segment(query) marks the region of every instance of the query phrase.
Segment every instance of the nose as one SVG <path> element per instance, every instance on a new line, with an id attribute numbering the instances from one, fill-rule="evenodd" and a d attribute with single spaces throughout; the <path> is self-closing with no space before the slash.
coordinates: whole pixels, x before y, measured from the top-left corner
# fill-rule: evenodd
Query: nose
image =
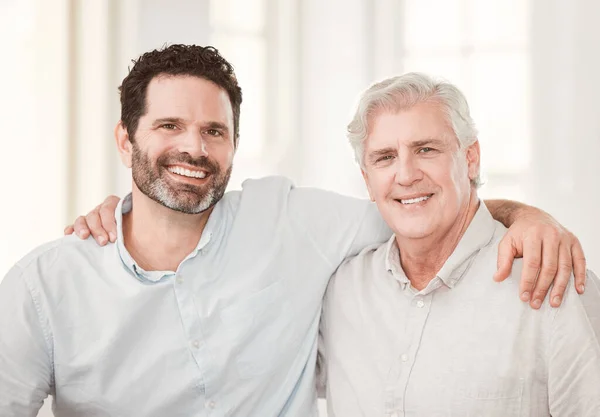
<path id="1" fill-rule="evenodd" d="M 423 173 L 418 166 L 418 162 L 415 157 L 411 154 L 406 154 L 404 155 L 400 155 L 397 159 L 397 163 L 395 179 L 398 184 L 404 186 L 410 186 L 419 181 L 423 178 Z"/>
<path id="2" fill-rule="evenodd" d="M 204 156 L 208 156 L 208 151 L 207 144 L 204 137 L 199 131 L 190 129 L 189 131 L 185 133 L 181 139 L 178 145 L 178 150 L 182 153 L 187 153 L 193 158 L 198 158 Z"/>

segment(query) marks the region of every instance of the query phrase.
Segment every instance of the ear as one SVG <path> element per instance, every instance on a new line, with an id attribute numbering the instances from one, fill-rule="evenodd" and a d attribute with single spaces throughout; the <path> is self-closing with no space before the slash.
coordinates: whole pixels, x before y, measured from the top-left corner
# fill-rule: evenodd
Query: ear
<path id="1" fill-rule="evenodd" d="M 368 174 L 366 173 L 364 169 L 361 168 L 361 173 L 365 182 L 369 195 L 371 201 L 374 202 L 375 200 L 373 196 L 372 192 L 368 178 Z"/>
<path id="2" fill-rule="evenodd" d="M 129 135 L 126 129 L 121 120 L 116 126 L 114 133 L 118 152 L 122 162 L 127 168 L 132 168 L 132 161 L 133 145 L 129 139 Z"/>
<path id="3" fill-rule="evenodd" d="M 477 139 L 473 144 L 468 147 L 466 151 L 466 156 L 468 168 L 468 174 L 470 180 L 474 180 L 480 173 L 480 145 Z"/>

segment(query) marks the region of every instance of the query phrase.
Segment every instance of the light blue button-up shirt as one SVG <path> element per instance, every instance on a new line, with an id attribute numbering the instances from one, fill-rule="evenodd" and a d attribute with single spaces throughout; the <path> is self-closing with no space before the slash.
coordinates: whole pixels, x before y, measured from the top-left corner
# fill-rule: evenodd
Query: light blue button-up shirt
<path id="1" fill-rule="evenodd" d="M 369 244 L 384 241 L 391 235 L 372 203 L 314 189 L 296 188 L 286 178 L 274 177 L 245 181 L 242 191 L 229 192 L 215 207 L 196 248 L 174 271 L 143 271 L 124 247 L 120 215 L 132 207 L 128 197 L 117 207 L 118 244 L 100 247 L 92 240 L 68 236 L 38 248 L 15 265 L 0 284 L 0 416 L 35 416 L 47 394 L 54 396 L 53 409 L 57 416 L 163 417 L 192 416 L 236 416 L 247 417 L 294 416 L 303 417 L 316 415 L 315 363 L 321 301 L 329 278 L 343 259 Z"/>

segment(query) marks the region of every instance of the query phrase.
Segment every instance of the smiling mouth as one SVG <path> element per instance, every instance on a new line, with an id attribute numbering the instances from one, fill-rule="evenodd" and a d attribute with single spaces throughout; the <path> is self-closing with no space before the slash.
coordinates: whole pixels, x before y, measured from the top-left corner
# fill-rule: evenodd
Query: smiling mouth
<path id="1" fill-rule="evenodd" d="M 177 166 L 171 166 L 166 169 L 170 172 L 177 175 L 189 178 L 202 179 L 206 178 L 209 174 L 208 172 L 201 170 L 192 170 L 184 168 Z"/>
<path id="2" fill-rule="evenodd" d="M 396 201 L 397 201 L 404 205 L 408 205 L 415 204 L 426 201 L 433 196 L 433 194 L 429 194 L 424 196 L 407 199 L 396 199 Z"/>

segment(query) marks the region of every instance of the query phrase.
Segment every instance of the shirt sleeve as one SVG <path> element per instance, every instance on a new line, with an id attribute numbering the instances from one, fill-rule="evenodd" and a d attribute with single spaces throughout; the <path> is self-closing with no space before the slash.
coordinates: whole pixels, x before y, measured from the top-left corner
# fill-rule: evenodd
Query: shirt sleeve
<path id="1" fill-rule="evenodd" d="M 41 311 L 25 279 L 23 270 L 15 265 L 0 283 L 0 415 L 4 417 L 13 417 L 36 416 L 44 401 L 51 391 L 53 374 L 50 350 L 51 345 L 49 332 L 43 330 Z"/>
<path id="2" fill-rule="evenodd" d="M 290 190 L 288 205 L 289 214 L 296 227 L 309 236 L 315 246 L 330 263 L 336 267 L 342 262 L 344 258 L 358 254 L 366 246 L 383 243 L 391 236 L 391 231 L 380 215 L 375 204 L 367 200 L 354 198 L 323 190 L 311 188 L 297 187 Z"/>
<path id="3" fill-rule="evenodd" d="M 587 417 L 600 416 L 600 282 L 595 274 L 588 270 L 586 292 L 581 296 L 576 293 L 574 286 L 570 285 L 563 303 L 556 313 L 552 326 L 549 346 L 548 369 L 548 385 L 550 413 L 553 417 L 570 416 Z"/>

